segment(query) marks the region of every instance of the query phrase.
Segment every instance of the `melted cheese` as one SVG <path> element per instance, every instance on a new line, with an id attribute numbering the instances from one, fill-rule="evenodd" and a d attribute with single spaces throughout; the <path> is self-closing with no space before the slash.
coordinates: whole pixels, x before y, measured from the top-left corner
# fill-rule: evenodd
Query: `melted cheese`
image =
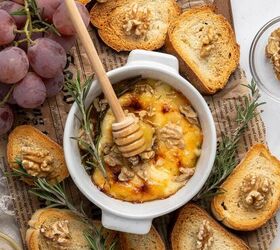
<path id="1" fill-rule="evenodd" d="M 147 147 L 151 146 L 152 140 L 155 130 L 151 124 L 153 124 L 160 128 L 171 122 L 181 127 L 183 131 L 183 139 L 185 146 L 183 149 L 176 147 L 168 148 L 163 141 L 159 141 L 155 151 L 155 157 L 148 161 L 147 174 L 148 178 L 146 181 L 135 175 L 130 181 L 122 182 L 118 180 L 118 175 L 114 174 L 110 166 L 106 166 L 108 177 L 106 181 L 98 169 L 95 170 L 92 177 L 95 184 L 105 193 L 115 198 L 127 201 L 136 202 L 144 202 L 146 201 L 165 198 L 173 194 L 183 186 L 186 182 L 178 182 L 174 179 L 180 175 L 179 167 L 184 167 L 195 168 L 199 154 L 203 138 L 202 132 L 199 126 L 190 123 L 179 111 L 179 105 L 189 105 L 188 100 L 181 94 L 168 85 L 158 81 L 145 79 L 136 84 L 149 84 L 154 90 L 154 94 L 148 91 L 141 93 L 135 92 L 128 92 L 119 98 L 120 102 L 124 109 L 134 113 L 137 116 L 139 110 L 154 110 L 154 115 L 150 117 L 146 117 L 140 124 L 144 132 L 144 137 L 147 143 Z M 114 117 L 110 109 L 108 110 L 102 123 L 101 130 L 101 134 L 100 147 L 113 142 L 111 125 L 114 121 Z"/>

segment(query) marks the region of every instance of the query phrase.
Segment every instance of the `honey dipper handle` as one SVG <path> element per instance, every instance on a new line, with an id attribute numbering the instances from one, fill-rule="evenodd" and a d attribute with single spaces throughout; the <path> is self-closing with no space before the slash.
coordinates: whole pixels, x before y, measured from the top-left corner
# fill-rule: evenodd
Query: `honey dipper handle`
<path id="1" fill-rule="evenodd" d="M 69 16 L 72 22 L 86 52 L 90 62 L 96 75 L 100 85 L 101 85 L 103 92 L 112 110 L 117 122 L 123 121 L 125 119 L 125 115 L 112 86 L 101 61 L 99 57 L 95 47 L 84 23 L 74 0 L 67 0 L 65 1 L 69 14 Z"/>

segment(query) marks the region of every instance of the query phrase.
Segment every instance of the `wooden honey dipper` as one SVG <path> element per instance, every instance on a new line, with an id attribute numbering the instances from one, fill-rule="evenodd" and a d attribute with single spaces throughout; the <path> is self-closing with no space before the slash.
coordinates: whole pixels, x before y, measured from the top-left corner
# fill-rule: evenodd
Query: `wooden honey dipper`
<path id="1" fill-rule="evenodd" d="M 124 157 L 131 157 L 143 152 L 146 148 L 146 144 L 143 136 L 143 132 L 140 127 L 138 121 L 135 117 L 129 116 L 125 116 L 124 112 L 121 106 L 108 77 L 101 61 L 98 55 L 95 47 L 79 12 L 74 0 L 67 0 L 65 1 L 69 14 L 69 16 L 86 52 L 90 62 L 94 70 L 100 85 L 114 115 L 116 120 L 116 122 L 112 124 L 112 129 L 113 137 L 118 148 Z"/>

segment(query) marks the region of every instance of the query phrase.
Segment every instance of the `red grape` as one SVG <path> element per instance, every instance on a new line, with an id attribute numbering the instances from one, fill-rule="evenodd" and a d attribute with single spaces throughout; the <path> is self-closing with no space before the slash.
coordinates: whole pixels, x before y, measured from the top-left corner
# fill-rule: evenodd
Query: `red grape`
<path id="1" fill-rule="evenodd" d="M 2 105 L 4 106 L 0 106 L 0 135 L 2 135 L 8 132 L 11 128 L 13 124 L 14 118 L 14 117 L 13 113 L 11 109 L 8 105 Z"/>
<path id="2" fill-rule="evenodd" d="M 18 105 L 24 108 L 35 108 L 41 105 L 45 101 L 46 97 L 46 88 L 42 80 L 39 76 L 32 72 L 28 72 L 24 79 L 19 82 L 14 89 L 13 94 L 13 96 L 16 101 Z"/>
<path id="3" fill-rule="evenodd" d="M 35 72 L 39 75 L 44 78 L 54 78 L 57 74 L 63 70 L 66 64 L 66 53 L 62 46 L 58 43 L 50 39 L 46 38 L 40 38 L 35 40 L 35 44 L 29 47 L 27 52 L 30 64 Z"/>
<path id="4" fill-rule="evenodd" d="M 76 40 L 76 36 L 75 35 L 71 36 L 59 36 L 56 34 L 52 32 L 48 32 L 45 37 L 46 37 L 59 43 L 65 50 L 67 53 L 74 45 Z"/>
<path id="5" fill-rule="evenodd" d="M 0 9 L 0 46 L 3 45 L 5 45 L 11 43 L 15 38 L 14 29 L 16 29 L 16 25 L 14 19 L 4 10 Z"/>
<path id="6" fill-rule="evenodd" d="M 10 14 L 14 12 L 23 8 L 23 6 L 17 3 L 8 0 L 6 1 L 0 2 L 0 9 L 7 11 Z M 13 19 L 14 19 L 16 24 L 18 28 L 22 28 L 24 25 L 26 21 L 26 16 L 24 15 L 11 15 Z"/>
<path id="7" fill-rule="evenodd" d="M 11 84 L 20 81 L 25 76 L 28 71 L 29 67 L 29 64 L 28 59 L 25 52 L 21 49 L 17 47 L 8 47 L 6 48 L 0 52 L 0 82 Z"/>
<path id="8" fill-rule="evenodd" d="M 51 21 L 54 13 L 63 0 L 37 0 L 37 6 L 40 10 L 41 16 L 44 20 Z"/>
<path id="9" fill-rule="evenodd" d="M 60 72 L 56 77 L 49 79 L 42 79 L 45 84 L 47 92 L 47 97 L 52 97 L 56 95 L 60 92 L 63 87 L 64 83 L 64 76 L 62 72 Z"/>
<path id="10" fill-rule="evenodd" d="M 59 32 L 64 35 L 74 35 L 76 32 L 74 27 L 68 14 L 68 10 L 64 2 L 58 7 L 53 16 L 53 23 Z M 85 6 L 81 3 L 80 2 L 76 2 L 76 4 L 78 8 L 84 22 L 87 27 L 89 25 L 90 17 L 88 11 Z"/>

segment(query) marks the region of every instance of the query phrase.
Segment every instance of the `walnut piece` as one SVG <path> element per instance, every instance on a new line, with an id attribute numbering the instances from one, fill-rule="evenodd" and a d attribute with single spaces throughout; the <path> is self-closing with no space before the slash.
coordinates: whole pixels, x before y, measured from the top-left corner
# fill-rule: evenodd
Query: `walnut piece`
<path id="1" fill-rule="evenodd" d="M 193 168 L 181 167 L 179 168 L 180 174 L 180 175 L 175 178 L 175 181 L 178 182 L 184 182 L 188 180 L 194 175 L 195 171 L 195 169 Z"/>
<path id="2" fill-rule="evenodd" d="M 135 3 L 130 7 L 126 14 L 124 21 L 123 29 L 124 29 L 126 35 L 133 35 L 137 37 L 140 37 L 145 36 L 150 27 L 150 11 L 149 9 L 145 7 L 141 7 L 137 4 Z"/>
<path id="3" fill-rule="evenodd" d="M 146 109 L 148 110 L 135 111 L 135 113 L 138 113 L 139 117 L 139 119 L 143 121 L 145 119 L 143 118 L 150 117 L 151 117 L 155 115 L 155 108 L 153 108 L 150 106 Z"/>
<path id="4" fill-rule="evenodd" d="M 46 238 L 51 241 L 58 244 L 60 250 L 61 249 L 67 249 L 66 245 L 69 243 L 71 236 L 70 237 L 69 226 L 69 221 L 67 220 L 59 220 L 50 225 L 45 225 L 43 224 L 40 229 L 40 233 Z"/>
<path id="5" fill-rule="evenodd" d="M 214 42 L 216 41 L 218 37 L 216 33 L 215 35 L 214 29 L 212 27 L 204 28 L 205 32 L 202 38 L 202 43 L 200 51 L 200 57 L 203 58 L 207 57 L 209 56 L 212 49 L 215 48 Z"/>
<path id="6" fill-rule="evenodd" d="M 122 165 L 122 160 L 121 154 L 118 149 L 116 145 L 111 146 L 109 145 L 104 145 L 103 149 L 104 157 L 104 162 L 111 167 L 114 167 L 118 165 Z"/>
<path id="7" fill-rule="evenodd" d="M 204 219 L 200 227 L 199 228 L 198 235 L 197 233 L 196 249 L 202 250 L 206 250 L 210 248 L 213 243 L 213 233 L 210 227 L 209 221 L 205 220 Z"/>
<path id="8" fill-rule="evenodd" d="M 157 131 L 157 136 L 159 141 L 163 141 L 166 145 L 168 148 L 177 147 L 181 149 L 182 149 L 186 146 L 185 145 L 183 138 L 183 128 L 178 125 L 174 123 L 170 122 L 161 128 L 158 128 Z"/>
<path id="9" fill-rule="evenodd" d="M 151 85 L 147 84 L 139 84 L 135 85 L 134 91 L 139 94 L 148 93 L 150 93 L 152 95 L 156 94 L 155 93 L 154 89 Z"/>
<path id="10" fill-rule="evenodd" d="M 144 160 L 148 160 L 153 159 L 155 155 L 155 151 L 153 150 L 147 150 L 149 151 L 145 151 L 140 154 L 141 159 Z"/>
<path id="11" fill-rule="evenodd" d="M 82 128 L 80 128 L 78 135 L 78 145 L 81 150 L 88 150 L 88 146 L 86 146 L 91 144 L 89 136 L 84 132 L 86 131 Z M 93 139 L 94 137 L 94 133 L 93 124 L 94 123 L 90 122 L 91 135 Z"/>
<path id="12" fill-rule="evenodd" d="M 199 125 L 199 122 L 197 114 L 195 111 L 192 107 L 193 106 L 187 105 L 180 105 L 179 108 L 180 113 L 184 115 L 184 116 L 187 120 L 189 122 L 192 124 Z"/>
<path id="13" fill-rule="evenodd" d="M 101 112 L 105 111 L 108 107 L 108 101 L 105 99 L 99 99 L 98 97 L 94 99 L 93 104 L 97 112 Z"/>
<path id="14" fill-rule="evenodd" d="M 268 195 L 271 189 L 271 185 L 269 179 L 264 176 L 258 176 L 254 174 L 250 174 L 244 177 L 242 184 L 240 188 L 240 197 L 243 205 L 247 208 L 252 208 L 257 210 L 263 208 L 267 201 Z"/>
<path id="15" fill-rule="evenodd" d="M 131 180 L 135 175 L 133 171 L 125 167 L 122 167 L 121 170 L 121 172 L 118 177 L 118 180 L 124 182 Z"/>
<path id="16" fill-rule="evenodd" d="M 280 28 L 279 28 L 274 31 L 271 34 L 269 38 L 268 43 L 266 47 L 266 55 L 270 60 L 273 65 L 273 66 L 277 79 L 280 80 Z"/>
<path id="17" fill-rule="evenodd" d="M 146 164 L 141 164 L 137 166 L 133 168 L 133 169 L 137 176 L 144 180 L 145 181 L 149 180 L 148 179 L 148 173 L 147 169 L 148 165 Z"/>
<path id="18" fill-rule="evenodd" d="M 129 157 L 127 160 L 134 166 L 138 165 L 140 161 L 140 157 L 137 155 L 135 156 Z"/>
<path id="19" fill-rule="evenodd" d="M 21 149 L 22 157 L 22 164 L 23 168 L 27 171 L 27 173 L 33 176 L 44 178 L 48 176 L 53 172 L 54 168 L 54 162 L 53 158 L 48 150 L 40 149 L 42 148 L 38 149 L 31 147 L 24 147 Z"/>

